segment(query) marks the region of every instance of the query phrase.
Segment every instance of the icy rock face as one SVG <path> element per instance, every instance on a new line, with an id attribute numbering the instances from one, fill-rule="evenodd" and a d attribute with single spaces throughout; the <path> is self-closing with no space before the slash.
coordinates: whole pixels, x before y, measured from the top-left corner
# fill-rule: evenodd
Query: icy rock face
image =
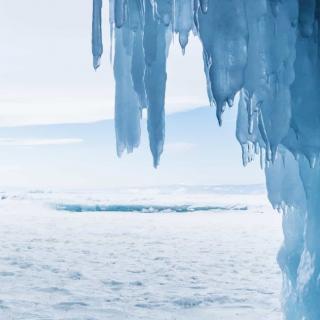
<path id="1" fill-rule="evenodd" d="M 183 54 L 187 48 L 190 31 L 199 36 L 203 46 L 204 71 L 206 75 L 208 96 L 211 105 L 215 106 L 219 123 L 222 124 L 222 115 L 227 106 L 233 106 L 235 94 L 240 93 L 236 135 L 242 147 L 244 166 L 259 155 L 261 164 L 265 169 L 269 198 L 274 207 L 283 212 L 284 243 L 277 257 L 284 276 L 283 297 L 284 312 L 287 319 L 320 320 L 320 237 L 320 166 L 319 162 L 320 140 L 320 103 L 319 34 L 320 0 L 109 0 L 110 29 L 115 41 L 114 72 L 116 83 L 115 119 L 118 155 L 125 150 L 129 152 L 139 145 L 141 109 L 147 107 L 149 140 L 155 166 L 157 166 L 164 146 L 165 120 L 166 61 L 172 37 L 177 34 Z M 102 42 L 101 19 L 102 0 L 93 0 L 93 28 L 92 47 L 94 68 L 98 68 L 103 50 Z"/>

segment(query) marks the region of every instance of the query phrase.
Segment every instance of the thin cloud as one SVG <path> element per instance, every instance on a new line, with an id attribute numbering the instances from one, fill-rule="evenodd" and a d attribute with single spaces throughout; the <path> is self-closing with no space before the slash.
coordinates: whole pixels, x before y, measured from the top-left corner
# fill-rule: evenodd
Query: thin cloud
<path id="1" fill-rule="evenodd" d="M 28 138 L 24 139 L 8 138 L 0 138 L 0 146 L 39 146 L 60 145 L 65 145 L 82 143 L 83 141 L 82 139 L 74 138 L 70 138 L 50 139 L 40 139 Z"/>
<path id="2" fill-rule="evenodd" d="M 0 120 L 0 127 L 14 127 L 57 124 L 80 123 L 91 123 L 99 121 L 114 119 L 114 101 L 109 99 L 103 100 L 91 100 L 82 99 L 82 101 L 76 99 L 72 100 L 63 100 L 49 98 L 54 101 L 48 102 L 44 100 L 40 102 L 29 99 L 16 99 L 12 97 L 9 99 L 0 99 L 0 102 L 3 107 Z M 168 115 L 200 108 L 208 105 L 208 101 L 194 96 L 175 96 L 173 97 L 168 97 L 166 101 L 166 114 Z M 145 113 L 143 118 L 147 118 Z"/>

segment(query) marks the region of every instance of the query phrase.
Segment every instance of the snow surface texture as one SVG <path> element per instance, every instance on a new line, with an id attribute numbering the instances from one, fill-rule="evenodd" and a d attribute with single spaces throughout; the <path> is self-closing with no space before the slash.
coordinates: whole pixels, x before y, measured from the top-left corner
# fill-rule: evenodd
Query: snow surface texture
<path id="1" fill-rule="evenodd" d="M 91 190 L 70 192 L 14 191 L 0 193 L 1 240 L 0 245 L 0 320 L 160 320 L 209 320 L 216 319 L 239 320 L 279 320 L 281 316 L 280 299 L 281 278 L 279 269 L 274 258 L 282 237 L 281 232 L 280 215 L 271 215 L 271 209 L 263 194 L 256 194 L 244 188 L 210 187 L 187 188 L 181 186 L 166 188 L 142 188 L 126 190 Z M 246 204 L 249 210 L 176 213 L 81 212 L 56 211 L 52 205 L 57 203 L 108 204 L 116 202 L 130 205 L 138 203 L 146 207 L 161 203 L 168 205 L 185 203 L 186 199 L 193 204 L 229 207 Z"/>
<path id="2" fill-rule="evenodd" d="M 164 108 L 166 77 L 166 58 L 172 37 L 176 32 L 183 52 L 186 48 L 190 31 L 199 36 L 203 46 L 204 69 L 207 79 L 207 87 L 210 103 L 216 107 L 218 122 L 222 123 L 222 114 L 227 105 L 232 106 L 236 94 L 240 91 L 240 98 L 237 128 L 237 137 L 243 149 L 243 164 L 252 161 L 255 154 L 260 154 L 262 166 L 266 165 L 266 172 L 269 197 L 274 206 L 284 211 L 283 225 L 285 240 L 279 255 L 279 262 L 284 274 L 284 309 L 287 319 L 320 320 L 320 243 L 318 239 L 320 223 L 320 198 L 318 194 L 320 186 L 320 171 L 319 158 L 320 144 L 319 35 L 320 1 L 315 0 L 144 0 L 109 0 L 111 29 L 115 34 L 115 49 L 114 68 L 116 83 L 116 127 L 118 151 L 119 156 L 124 150 L 131 152 L 139 143 L 139 114 L 145 106 L 148 111 L 148 126 L 150 147 L 157 167 L 164 143 Z M 97 67 L 102 51 L 100 19 L 101 15 L 101 0 L 94 0 L 93 45 L 94 63 Z"/>

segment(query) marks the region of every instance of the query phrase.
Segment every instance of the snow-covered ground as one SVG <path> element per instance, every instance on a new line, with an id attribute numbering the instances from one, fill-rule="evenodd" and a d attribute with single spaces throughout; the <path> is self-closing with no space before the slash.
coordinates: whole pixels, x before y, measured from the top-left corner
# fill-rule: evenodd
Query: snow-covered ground
<path id="1" fill-rule="evenodd" d="M 282 239 L 280 216 L 269 208 L 262 190 L 239 187 L 176 187 L 160 189 L 132 189 L 124 191 L 74 192 L 11 191 L 2 193 L 0 203 L 0 319 L 9 320 L 102 320 L 147 319 L 210 320 L 214 319 L 277 320 L 281 318 L 280 307 L 281 274 L 276 263 L 276 255 Z M 120 205 L 138 212 L 109 212 L 110 206 Z M 80 212 L 88 205 L 92 210 L 88 212 Z M 189 208 L 181 212 L 177 208 Z M 62 210 L 80 208 L 81 210 Z"/>

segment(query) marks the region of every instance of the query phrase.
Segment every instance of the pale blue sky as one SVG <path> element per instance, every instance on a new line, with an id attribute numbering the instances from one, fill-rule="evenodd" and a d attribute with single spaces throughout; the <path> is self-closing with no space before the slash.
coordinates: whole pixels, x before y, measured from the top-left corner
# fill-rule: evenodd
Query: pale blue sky
<path id="1" fill-rule="evenodd" d="M 213 110 L 200 110 L 169 116 L 165 150 L 159 170 L 153 170 L 145 132 L 143 130 L 142 145 L 133 155 L 125 156 L 120 160 L 116 157 L 113 126 L 110 120 L 113 116 L 114 94 L 114 82 L 108 52 L 109 48 L 108 27 L 105 23 L 105 53 L 101 69 L 97 72 L 93 72 L 90 46 L 91 28 L 91 0 L 28 0 L 1 0 L 0 21 L 1 60 L 0 77 L 0 99 L 1 109 L 0 126 L 10 126 L 14 128 L 0 128 L 0 147 L 2 155 L 0 159 L 0 186 L 52 187 L 102 187 L 116 185 L 150 185 L 180 183 L 193 184 L 229 184 L 262 183 L 263 174 L 256 164 L 246 169 L 242 169 L 240 148 L 235 137 L 236 110 L 226 112 L 223 128 L 218 128 Z M 168 64 L 167 109 L 169 114 L 207 105 L 206 86 L 203 70 L 201 48 L 197 40 L 191 37 L 190 45 L 184 58 L 177 44 L 171 48 Z"/>
<path id="2" fill-rule="evenodd" d="M 264 179 L 257 162 L 246 168 L 242 168 L 241 157 L 241 149 L 235 137 L 235 110 L 230 111 L 229 117 L 221 128 L 217 125 L 214 108 L 205 107 L 186 112 L 178 113 L 168 116 L 167 121 L 165 150 L 158 169 L 153 169 L 152 160 L 149 150 L 145 122 L 143 120 L 141 147 L 132 154 L 124 154 L 121 159 L 117 158 L 115 148 L 115 139 L 112 119 L 95 123 L 81 124 L 67 124 L 34 126 L 10 128 L 0 128 L 0 147 L 2 155 L 0 159 L 0 186 L 17 186 L 37 188 L 100 188 L 116 186 L 127 186 L 183 184 L 191 185 L 196 184 L 241 184 L 262 183 Z"/>

